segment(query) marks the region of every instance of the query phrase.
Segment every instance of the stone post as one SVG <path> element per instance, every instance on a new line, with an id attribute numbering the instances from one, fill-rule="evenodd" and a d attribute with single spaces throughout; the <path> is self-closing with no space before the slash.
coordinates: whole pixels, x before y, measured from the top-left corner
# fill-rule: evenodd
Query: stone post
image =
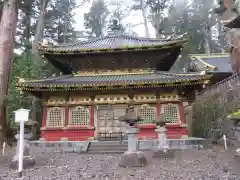
<path id="1" fill-rule="evenodd" d="M 240 142 L 240 126 L 236 126 L 235 129 L 235 133 L 237 141 Z M 236 151 L 236 155 L 239 156 L 240 156 L 240 148 L 237 148 Z"/>
<path id="2" fill-rule="evenodd" d="M 138 128 L 134 127 L 132 127 L 130 126 L 127 132 L 128 136 L 128 152 L 133 152 L 137 151 L 138 140 L 137 138 Z"/>
<path id="3" fill-rule="evenodd" d="M 157 129 L 155 130 L 157 133 L 157 141 L 156 150 L 159 151 L 167 152 L 169 149 L 168 138 L 167 140 L 166 130 L 165 126 L 161 127 L 157 127 Z"/>
<path id="4" fill-rule="evenodd" d="M 23 167 L 24 169 L 30 167 L 34 166 L 35 164 L 35 160 L 30 154 L 30 145 L 29 140 L 32 136 L 32 133 L 27 133 L 29 134 L 24 134 L 24 142 L 23 159 Z M 10 168 L 15 169 L 19 168 L 18 167 L 19 153 L 20 135 L 21 134 L 16 134 L 18 135 L 15 135 L 16 140 L 17 138 L 17 146 L 16 155 L 14 155 L 12 160 L 10 164 Z"/>

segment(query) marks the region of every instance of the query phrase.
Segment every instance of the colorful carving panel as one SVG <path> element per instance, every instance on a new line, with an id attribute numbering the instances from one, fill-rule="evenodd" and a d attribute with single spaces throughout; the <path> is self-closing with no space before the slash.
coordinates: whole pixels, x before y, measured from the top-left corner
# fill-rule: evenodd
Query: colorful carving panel
<path id="1" fill-rule="evenodd" d="M 130 99 L 128 95 L 104 95 L 100 96 L 96 96 L 94 100 L 94 103 L 97 104 L 115 104 L 120 103 L 118 104 L 129 103 L 130 101 Z"/>
<path id="2" fill-rule="evenodd" d="M 92 101 L 90 97 L 76 96 L 72 96 L 70 97 L 69 98 L 69 104 L 91 104 Z"/>
<path id="3" fill-rule="evenodd" d="M 51 96 L 53 97 L 49 97 L 47 101 L 47 104 L 50 105 L 57 105 L 66 104 L 67 101 L 66 101 L 65 97 L 61 96 Z"/>

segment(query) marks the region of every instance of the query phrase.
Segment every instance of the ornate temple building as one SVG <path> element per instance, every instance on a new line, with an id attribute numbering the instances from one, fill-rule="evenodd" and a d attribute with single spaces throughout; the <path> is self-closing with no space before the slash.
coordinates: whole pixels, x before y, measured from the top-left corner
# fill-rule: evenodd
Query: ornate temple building
<path id="1" fill-rule="evenodd" d="M 184 106 L 188 103 L 194 100 L 196 91 L 202 89 L 204 85 L 209 82 L 210 76 L 203 72 L 179 73 L 171 73 L 169 70 L 175 62 L 181 51 L 186 40 L 180 37 L 168 39 L 154 39 L 134 37 L 113 33 L 103 37 L 97 38 L 87 41 L 69 45 L 61 45 L 55 46 L 51 45 L 39 47 L 39 52 L 51 63 L 62 72 L 63 76 L 47 78 L 40 80 L 22 80 L 16 85 L 23 91 L 28 92 L 42 99 L 44 103 L 44 111 L 41 132 L 42 130 L 42 138 L 51 141 L 58 141 L 62 139 L 67 139 L 73 141 L 92 139 L 103 140 L 109 140 L 123 137 L 126 129 L 125 125 L 118 121 L 119 117 L 125 115 L 126 108 L 129 103 L 133 103 L 136 112 L 142 120 L 138 127 L 140 127 L 139 138 L 156 138 L 155 127 L 156 129 L 156 121 L 160 120 L 162 113 L 167 121 L 167 134 L 169 138 L 179 138 L 188 136 L 187 127 L 184 116 Z"/>

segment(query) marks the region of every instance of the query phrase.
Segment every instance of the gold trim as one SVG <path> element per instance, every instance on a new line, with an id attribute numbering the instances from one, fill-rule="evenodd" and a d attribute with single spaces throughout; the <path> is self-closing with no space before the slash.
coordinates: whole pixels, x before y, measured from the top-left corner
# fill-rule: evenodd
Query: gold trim
<path id="1" fill-rule="evenodd" d="M 70 96 L 68 100 L 68 103 L 73 105 L 76 104 L 84 104 L 88 105 L 92 103 L 92 101 L 91 97 L 85 96 Z"/>
<path id="2" fill-rule="evenodd" d="M 129 103 L 130 101 L 130 99 L 128 95 L 126 94 L 116 94 L 114 95 L 99 95 L 95 97 L 94 102 L 96 104 L 114 104 Z"/>
<path id="3" fill-rule="evenodd" d="M 50 97 L 49 97 L 45 103 L 48 105 L 56 105 L 57 104 L 62 105 L 67 103 L 66 99 L 64 97 L 58 96 L 52 96 Z"/>
<path id="4" fill-rule="evenodd" d="M 124 74 L 128 75 L 143 74 L 155 73 L 154 72 L 154 70 L 150 69 L 124 69 L 120 70 L 100 70 L 90 71 L 86 71 L 76 72 L 72 74 L 75 76 L 90 76 L 107 75 L 126 75 Z"/>

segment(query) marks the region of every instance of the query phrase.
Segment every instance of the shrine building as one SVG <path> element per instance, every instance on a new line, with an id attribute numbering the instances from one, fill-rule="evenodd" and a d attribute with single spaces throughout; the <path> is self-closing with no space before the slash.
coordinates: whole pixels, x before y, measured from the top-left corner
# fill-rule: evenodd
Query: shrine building
<path id="1" fill-rule="evenodd" d="M 226 53 L 217 53 L 213 54 L 190 54 L 189 57 L 189 62 L 188 71 L 191 72 L 200 72 L 205 71 L 206 73 L 207 74 L 212 75 L 211 80 L 211 82 L 206 86 L 211 86 L 229 77 L 233 74 L 233 70 L 231 64 L 231 59 L 230 54 Z"/>
<path id="2" fill-rule="evenodd" d="M 117 120 L 119 117 L 125 115 L 126 108 L 129 103 L 134 103 L 136 112 L 143 121 L 139 124 L 140 130 L 138 136 L 143 139 L 148 138 L 156 138 L 155 127 L 156 129 L 156 120 L 160 119 L 163 112 L 169 123 L 166 125 L 168 138 L 180 138 L 188 136 L 187 126 L 185 122 L 184 113 L 184 104 L 191 103 L 194 99 L 196 91 L 200 90 L 208 83 L 211 76 L 204 73 L 205 72 L 175 73 L 168 72 L 180 54 L 186 40 L 180 37 L 165 39 L 155 39 L 134 37 L 112 33 L 105 36 L 69 45 L 40 45 L 39 51 L 46 59 L 62 72 L 63 75 L 56 77 L 52 77 L 40 80 L 20 80 L 17 85 L 22 91 L 30 93 L 39 98 L 44 102 L 44 109 L 41 132 L 42 137 L 49 141 L 58 141 L 62 139 L 67 139 L 71 141 L 78 141 L 91 139 L 102 140 L 112 140 L 115 138 L 121 138 L 125 132 L 126 126 Z"/>

